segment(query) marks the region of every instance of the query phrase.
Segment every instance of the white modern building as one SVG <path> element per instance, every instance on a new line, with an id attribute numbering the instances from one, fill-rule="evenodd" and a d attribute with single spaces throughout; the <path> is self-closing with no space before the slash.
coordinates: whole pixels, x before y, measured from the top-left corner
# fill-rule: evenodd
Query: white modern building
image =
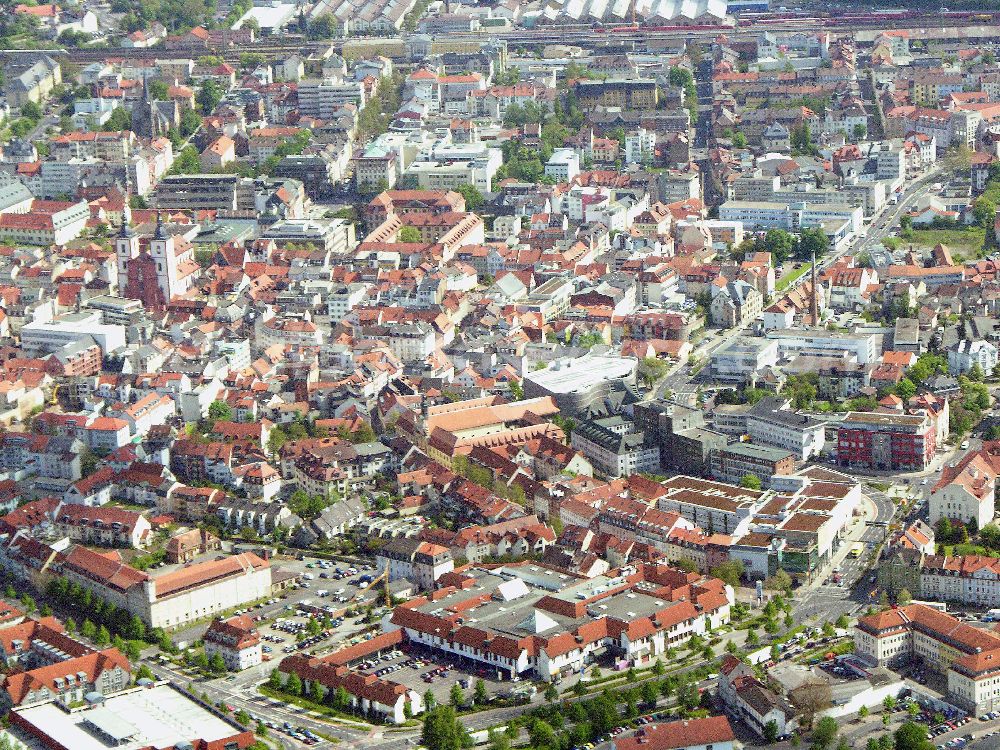
<path id="1" fill-rule="evenodd" d="M 104 353 L 114 352 L 126 345 L 126 332 L 124 326 L 102 323 L 102 315 L 98 310 L 66 314 L 45 322 L 31 322 L 21 328 L 21 346 L 29 356 L 52 353 L 69 344 L 89 336 L 98 344 Z"/>
<path id="2" fill-rule="evenodd" d="M 554 150 L 544 169 L 545 175 L 559 182 L 568 182 L 574 179 L 580 172 L 580 157 L 574 149 L 566 148 L 561 148 Z"/>

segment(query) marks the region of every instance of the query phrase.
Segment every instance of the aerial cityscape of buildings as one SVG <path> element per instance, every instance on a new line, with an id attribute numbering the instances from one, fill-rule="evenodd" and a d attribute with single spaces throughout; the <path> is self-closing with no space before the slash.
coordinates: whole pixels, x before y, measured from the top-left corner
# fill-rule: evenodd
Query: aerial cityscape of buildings
<path id="1" fill-rule="evenodd" d="M 82 2 L 6 5 L 0 22 L 0 706 L 0 748 L 63 750 L 256 750 L 305 747 L 542 750 L 731 750 L 744 747 L 927 750 L 1000 747 L 1000 524 L 995 523 L 1000 454 L 1000 14 L 984 8 L 772 7 L 764 0 L 558 0 L 164 3 Z"/>

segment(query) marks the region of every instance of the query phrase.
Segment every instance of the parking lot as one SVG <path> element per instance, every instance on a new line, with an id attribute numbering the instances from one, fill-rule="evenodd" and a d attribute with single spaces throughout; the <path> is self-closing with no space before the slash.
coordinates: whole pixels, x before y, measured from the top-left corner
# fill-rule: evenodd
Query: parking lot
<path id="1" fill-rule="evenodd" d="M 370 674 L 405 685 L 423 695 L 430 691 L 439 703 L 449 703 L 451 689 L 456 683 L 464 691 L 467 702 L 471 702 L 476 682 L 482 678 L 489 696 L 504 695 L 518 689 L 520 681 L 505 680 L 494 670 L 489 670 L 483 665 L 467 660 L 461 660 L 457 657 L 447 658 L 442 654 L 410 645 L 406 651 L 399 649 L 373 657 L 362 663 L 354 665 L 353 669 L 362 674 Z"/>

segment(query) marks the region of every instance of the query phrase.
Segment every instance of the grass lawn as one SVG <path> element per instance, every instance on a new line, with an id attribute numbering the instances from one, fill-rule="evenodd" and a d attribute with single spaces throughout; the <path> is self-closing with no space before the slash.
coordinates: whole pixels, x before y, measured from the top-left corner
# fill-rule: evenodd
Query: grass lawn
<path id="1" fill-rule="evenodd" d="M 971 227 L 967 229 L 913 229 L 911 240 L 903 238 L 904 245 L 910 243 L 916 246 L 933 248 L 936 244 L 943 244 L 947 246 L 954 252 L 958 252 L 969 258 L 974 257 L 977 252 L 983 248 L 985 240 L 985 229 L 978 227 Z"/>
<path id="2" fill-rule="evenodd" d="M 785 275 L 776 282 L 776 291 L 782 291 L 788 288 L 791 284 L 810 270 L 811 264 L 803 262 L 800 267 Z"/>
<path id="3" fill-rule="evenodd" d="M 958 544 L 954 545 L 944 545 L 944 554 L 948 556 L 959 555 L 978 555 L 987 556 L 992 554 L 987 548 L 979 545 L 969 544 Z"/>

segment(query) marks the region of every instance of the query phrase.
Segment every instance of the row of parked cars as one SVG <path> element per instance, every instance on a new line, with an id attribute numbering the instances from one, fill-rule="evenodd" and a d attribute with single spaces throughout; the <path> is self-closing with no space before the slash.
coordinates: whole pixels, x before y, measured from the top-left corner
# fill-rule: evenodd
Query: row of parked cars
<path id="1" fill-rule="evenodd" d="M 973 738 L 973 734 L 967 734 L 960 737 L 952 739 L 944 743 L 937 745 L 937 750 L 958 750 L 966 746 Z"/>
<path id="2" fill-rule="evenodd" d="M 967 724 L 970 720 L 968 717 L 957 718 L 949 719 L 942 723 L 929 727 L 927 738 L 930 739 L 955 730 Z"/>

